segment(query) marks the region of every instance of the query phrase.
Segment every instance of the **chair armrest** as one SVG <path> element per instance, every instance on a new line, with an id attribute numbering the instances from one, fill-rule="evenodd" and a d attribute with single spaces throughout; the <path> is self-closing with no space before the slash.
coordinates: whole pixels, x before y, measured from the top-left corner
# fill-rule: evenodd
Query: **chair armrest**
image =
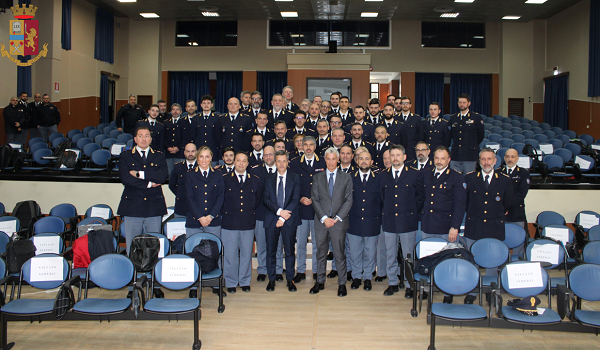
<path id="1" fill-rule="evenodd" d="M 64 286 L 68 288 L 72 288 L 72 285 L 79 283 L 80 283 L 81 279 L 80 275 L 75 275 L 77 276 L 74 276 L 70 279 L 64 282 Z"/>
<path id="2" fill-rule="evenodd" d="M 71 258 L 72 260 L 73 254 L 73 248 L 72 246 L 67 248 L 60 254 L 58 254 L 68 260 L 71 260 L 68 258 Z"/>
<path id="3" fill-rule="evenodd" d="M 574 313 L 576 306 L 577 301 L 575 296 L 573 292 L 568 288 L 564 285 L 557 285 L 556 296 L 557 294 L 557 311 L 561 319 L 565 319 L 565 315 L 570 321 L 574 321 Z"/>
<path id="4" fill-rule="evenodd" d="M 10 282 L 14 282 L 15 277 L 11 275 L 9 275 L 1 279 L 0 280 L 0 285 L 8 284 Z"/>
<path id="5" fill-rule="evenodd" d="M 497 317 L 500 318 L 502 317 L 502 313 L 503 299 L 501 295 L 501 291 L 499 289 L 495 289 L 493 294 L 494 298 L 494 301 L 493 301 L 496 314 Z"/>
<path id="6" fill-rule="evenodd" d="M 136 319 L 138 319 L 140 310 L 145 304 L 145 295 L 143 286 L 148 283 L 146 275 L 142 275 L 138 281 L 134 284 L 133 289 L 132 298 L 131 296 L 132 302 L 132 310 Z M 141 299 L 140 297 L 141 294 Z"/>
<path id="7" fill-rule="evenodd" d="M 533 223 L 533 225 L 536 231 L 534 237 L 535 239 L 539 239 L 537 238 L 541 237 L 541 233 L 543 229 L 542 226 L 536 223 Z"/>

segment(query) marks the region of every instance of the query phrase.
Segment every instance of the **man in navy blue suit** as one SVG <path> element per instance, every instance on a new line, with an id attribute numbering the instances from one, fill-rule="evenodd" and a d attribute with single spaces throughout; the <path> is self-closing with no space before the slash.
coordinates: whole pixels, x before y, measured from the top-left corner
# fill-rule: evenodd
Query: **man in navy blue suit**
<path id="1" fill-rule="evenodd" d="M 136 127 L 137 128 L 144 126 L 150 130 L 151 134 L 152 141 L 151 146 L 154 150 L 164 152 L 164 140 L 165 128 L 163 124 L 157 120 L 159 113 L 159 109 L 158 105 L 154 104 L 149 108 L 149 115 L 147 119 L 141 120 L 137 122 Z"/>
<path id="2" fill-rule="evenodd" d="M 485 135 L 483 121 L 480 114 L 470 111 L 471 100 L 468 94 L 462 93 L 458 98 L 458 105 L 460 112 L 452 115 L 449 123 L 451 127 L 450 135 L 453 141 L 451 153 L 451 162 L 450 167 L 464 174 L 472 172 L 475 170 L 479 155 L 479 145 L 483 140 Z"/>
<path id="3" fill-rule="evenodd" d="M 192 127 L 193 141 L 197 147 L 208 146 L 216 155 L 218 152 L 222 134 L 222 129 L 218 115 L 212 111 L 213 103 L 213 98 L 209 95 L 202 96 L 200 107 L 201 106 L 202 111 L 195 117 L 194 116 L 191 126 Z"/>
<path id="4" fill-rule="evenodd" d="M 174 213 L 176 218 L 185 218 L 188 212 L 187 199 L 185 180 L 185 175 L 189 172 L 194 170 L 197 165 L 196 161 L 197 149 L 194 143 L 188 143 L 184 148 L 185 161 L 175 164 L 173 170 L 170 174 L 169 179 L 169 188 L 175 196 L 175 204 Z"/>
<path id="5" fill-rule="evenodd" d="M 295 292 L 297 289 L 293 281 L 295 269 L 295 251 L 294 247 L 297 227 L 301 223 L 298 207 L 300 200 L 300 177 L 296 174 L 288 171 L 288 154 L 284 151 L 276 151 L 275 158 L 277 173 L 268 177 L 265 183 L 263 201 L 266 209 L 264 225 L 266 230 L 267 252 L 267 269 L 269 281 L 266 291 L 275 291 L 276 267 L 276 253 L 279 236 L 282 235 L 285 254 L 287 287 L 290 292 Z"/>

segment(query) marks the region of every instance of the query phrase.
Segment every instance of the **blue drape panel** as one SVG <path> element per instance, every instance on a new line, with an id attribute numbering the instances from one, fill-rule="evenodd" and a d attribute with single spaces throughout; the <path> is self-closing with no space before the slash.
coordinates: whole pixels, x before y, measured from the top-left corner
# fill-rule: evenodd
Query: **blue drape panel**
<path id="1" fill-rule="evenodd" d="M 62 0 L 62 16 L 61 37 L 61 41 L 62 49 L 67 50 L 71 50 L 71 18 L 72 0 Z"/>
<path id="2" fill-rule="evenodd" d="M 590 5 L 589 48 L 588 86 L 588 97 L 600 96 L 600 0 L 591 0 Z"/>
<path id="3" fill-rule="evenodd" d="M 271 104 L 272 96 L 276 93 L 282 93 L 283 87 L 287 86 L 287 71 L 276 71 L 274 72 L 257 72 L 257 85 L 258 91 L 262 93 L 263 98 L 262 109 L 271 109 Z"/>
<path id="4" fill-rule="evenodd" d="M 28 93 L 29 96 L 32 96 L 32 79 L 31 66 L 22 67 L 17 65 L 17 95 L 24 91 Z M 26 62 L 32 57 L 29 55 L 25 56 L 18 56 L 18 59 L 22 62 Z M 27 5 L 31 4 L 31 0 L 19 0 L 18 5 Z"/>
<path id="5" fill-rule="evenodd" d="M 101 123 L 110 123 L 109 116 L 109 102 L 108 100 L 109 96 L 109 92 L 108 75 L 101 74 L 100 96 L 100 107 Z"/>
<path id="6" fill-rule="evenodd" d="M 240 71 L 228 71 L 224 72 L 217 72 L 217 90 L 215 100 L 215 111 L 222 113 L 228 113 L 227 105 L 229 98 L 234 97 L 239 99 L 239 95 L 243 88 L 243 73 Z"/>
<path id="7" fill-rule="evenodd" d="M 414 104 L 416 113 L 423 117 L 427 116 L 429 112 L 429 104 L 432 102 L 438 102 L 440 105 L 440 110 L 443 105 L 444 79 L 444 73 L 416 73 L 415 78 L 415 99 Z M 443 111 L 441 111 L 439 115 L 443 115 Z"/>
<path id="8" fill-rule="evenodd" d="M 568 75 L 566 75 L 546 80 L 544 86 L 544 110 L 543 114 L 545 123 L 562 128 L 564 130 L 568 130 Z"/>
<path id="9" fill-rule="evenodd" d="M 199 107 L 201 97 L 210 93 L 209 78 L 209 72 L 187 71 L 169 71 L 170 104 L 177 103 L 182 106 L 182 111 L 185 111 L 185 104 L 188 99 L 194 100 Z"/>
<path id="10" fill-rule="evenodd" d="M 471 99 L 471 105 L 470 110 L 490 117 L 491 111 L 490 105 L 491 85 L 491 74 L 451 74 L 450 89 L 450 113 L 456 113 L 459 111 L 457 101 L 460 94 L 465 93 L 469 94 Z"/>
<path id="11" fill-rule="evenodd" d="M 96 14 L 95 48 L 94 54 L 94 58 L 109 63 L 114 63 L 114 16 L 110 13 L 97 7 Z"/>

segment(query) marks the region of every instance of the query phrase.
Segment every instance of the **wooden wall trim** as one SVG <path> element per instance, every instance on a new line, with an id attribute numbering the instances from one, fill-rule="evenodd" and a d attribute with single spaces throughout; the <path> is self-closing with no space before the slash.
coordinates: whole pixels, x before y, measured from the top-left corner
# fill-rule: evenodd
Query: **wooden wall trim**
<path id="1" fill-rule="evenodd" d="M 257 90 L 257 71 L 243 71 L 243 91 L 248 91 L 252 92 Z"/>

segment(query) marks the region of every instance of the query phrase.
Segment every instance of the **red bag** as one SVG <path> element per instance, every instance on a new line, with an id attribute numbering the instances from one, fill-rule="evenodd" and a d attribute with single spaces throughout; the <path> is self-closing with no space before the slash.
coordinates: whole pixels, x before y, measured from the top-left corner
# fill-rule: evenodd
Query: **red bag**
<path id="1" fill-rule="evenodd" d="M 76 239 L 73 245 L 73 260 L 74 268 L 87 268 L 91 261 L 88 248 L 88 235 L 85 235 Z"/>

